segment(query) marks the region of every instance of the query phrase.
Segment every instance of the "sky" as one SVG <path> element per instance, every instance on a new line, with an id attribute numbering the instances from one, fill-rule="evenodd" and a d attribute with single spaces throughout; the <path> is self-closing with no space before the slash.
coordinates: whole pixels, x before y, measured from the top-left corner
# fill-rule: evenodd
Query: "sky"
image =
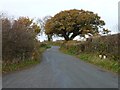
<path id="1" fill-rule="evenodd" d="M 0 11 L 5 12 L 9 15 L 16 17 L 23 16 L 29 16 L 31 18 L 42 18 L 46 16 L 54 16 L 55 14 L 61 12 L 59 11 L 74 9 L 82 9 L 92 11 L 95 13 L 98 13 L 99 17 L 100 15 L 102 20 L 103 19 L 105 21 L 106 25 L 105 27 L 112 31 L 110 32 L 113 34 L 118 32 L 118 4 L 119 0 L 0 0 Z M 45 38 L 44 36 L 41 38 Z"/>

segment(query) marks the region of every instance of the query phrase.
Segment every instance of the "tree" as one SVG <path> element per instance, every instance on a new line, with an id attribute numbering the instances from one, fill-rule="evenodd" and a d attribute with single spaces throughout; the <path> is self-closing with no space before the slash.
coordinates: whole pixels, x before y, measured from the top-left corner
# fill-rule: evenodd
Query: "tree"
<path id="1" fill-rule="evenodd" d="M 42 35 L 45 31 L 45 25 L 47 21 L 47 20 L 52 18 L 52 16 L 46 16 L 42 19 L 38 19 L 39 24 L 40 22 L 41 30 Z M 47 40 L 50 41 L 52 40 L 52 36 L 54 35 L 50 34 L 52 35 L 48 34 L 45 34 L 47 35 Z"/>
<path id="2" fill-rule="evenodd" d="M 81 10 L 71 9 L 73 10 L 68 10 L 62 11 L 50 19 L 48 19 L 45 25 L 45 32 L 47 35 L 51 35 L 56 34 L 57 36 L 64 37 L 66 41 L 71 40 L 73 40 L 76 36 L 80 35 L 81 37 L 87 35 L 85 34 L 89 34 L 96 35 L 100 33 L 100 30 L 99 31 L 100 28 L 103 29 L 101 32 L 106 31 L 103 27 L 105 24 L 105 23 L 102 19 L 101 21 L 101 17 L 96 14 L 92 13 L 94 12 Z"/>

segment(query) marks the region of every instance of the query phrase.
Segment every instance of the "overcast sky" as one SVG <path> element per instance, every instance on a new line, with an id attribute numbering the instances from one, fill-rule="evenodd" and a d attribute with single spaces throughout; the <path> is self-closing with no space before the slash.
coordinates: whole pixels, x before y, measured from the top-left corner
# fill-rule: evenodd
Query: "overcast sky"
<path id="1" fill-rule="evenodd" d="M 92 11 L 95 13 L 99 13 L 97 14 L 106 22 L 106 26 L 105 27 L 109 29 L 114 33 L 118 32 L 117 25 L 118 27 L 118 4 L 119 0 L 0 0 L 0 11 L 6 12 L 10 15 L 17 17 L 20 16 L 28 16 L 32 18 L 42 18 L 42 17 L 50 15 L 53 16 L 57 13 L 63 10 L 76 9 L 82 9 Z"/>

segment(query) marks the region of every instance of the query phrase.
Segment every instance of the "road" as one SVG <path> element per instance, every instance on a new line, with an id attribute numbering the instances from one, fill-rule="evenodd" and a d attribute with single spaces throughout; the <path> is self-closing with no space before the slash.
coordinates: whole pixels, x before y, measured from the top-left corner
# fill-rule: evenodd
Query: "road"
<path id="1" fill-rule="evenodd" d="M 101 69 L 92 64 L 86 63 L 72 56 L 64 54 L 59 51 L 57 46 L 53 46 L 53 47 L 45 51 L 43 55 L 43 59 L 41 63 L 28 69 L 27 69 L 9 74 L 3 76 L 3 88 L 117 88 L 118 86 L 118 79 L 117 75 L 114 74 Z"/>

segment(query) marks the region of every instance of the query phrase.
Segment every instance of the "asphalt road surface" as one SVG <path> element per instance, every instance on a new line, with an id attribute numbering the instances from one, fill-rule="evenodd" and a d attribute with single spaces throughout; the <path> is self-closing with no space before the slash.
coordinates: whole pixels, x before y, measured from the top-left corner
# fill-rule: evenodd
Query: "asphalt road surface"
<path id="1" fill-rule="evenodd" d="M 64 54 L 59 51 L 57 46 L 53 46 L 53 47 L 45 51 L 43 55 L 43 59 L 41 63 L 28 69 L 16 72 L 9 74 L 3 76 L 3 88 L 118 88 L 118 79 L 117 75 L 114 74 L 106 71 L 99 68 L 94 65 L 86 63 L 72 56 Z"/>

